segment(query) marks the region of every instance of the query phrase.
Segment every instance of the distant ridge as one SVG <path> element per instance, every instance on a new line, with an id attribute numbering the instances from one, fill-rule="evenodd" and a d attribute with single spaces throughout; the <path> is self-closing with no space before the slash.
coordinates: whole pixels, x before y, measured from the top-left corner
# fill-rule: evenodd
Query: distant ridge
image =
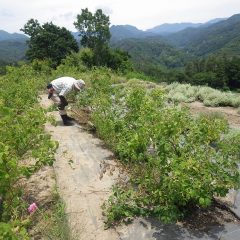
<path id="1" fill-rule="evenodd" d="M 135 26 L 127 25 L 114 25 L 110 27 L 110 31 L 112 38 L 111 36 L 111 41 L 117 41 L 122 40 L 128 38 L 142 38 L 152 36 L 156 34 L 149 32 L 147 32 L 137 29 Z"/>
<path id="2" fill-rule="evenodd" d="M 150 29 L 146 30 L 148 32 L 152 32 L 156 34 L 163 35 L 167 35 L 169 34 L 178 32 L 188 28 L 193 28 L 206 27 L 212 24 L 225 20 L 227 18 L 215 18 L 217 19 L 213 19 L 205 23 L 171 23 L 173 24 L 167 23 L 163 24 Z"/>
<path id="3" fill-rule="evenodd" d="M 240 14 L 236 14 L 227 19 L 221 18 L 213 19 L 205 23 L 184 23 L 162 24 L 146 31 L 140 30 L 134 26 L 130 25 L 114 25 L 110 27 L 111 37 L 110 45 L 128 51 L 136 62 L 140 60 L 145 63 L 160 64 L 169 67 L 181 67 L 184 62 L 190 58 L 198 56 L 206 56 L 209 54 L 224 54 L 232 56 L 240 56 Z M 11 62 L 23 59 L 27 48 L 26 40 L 29 39 L 26 35 L 17 33 L 9 33 L 3 30 L 0 30 L 0 61 Z M 73 36 L 77 39 L 78 43 L 80 40 L 78 32 L 72 32 Z"/>
<path id="4" fill-rule="evenodd" d="M 177 47 L 184 48 L 185 50 L 198 56 L 203 56 L 209 54 L 216 53 L 227 45 L 229 49 L 230 45 L 232 48 L 239 49 L 237 54 L 240 53 L 239 45 L 240 33 L 240 14 L 236 14 L 225 20 L 219 21 L 209 25 L 207 27 L 195 28 L 188 28 L 179 32 L 171 34 L 165 37 L 166 40 Z M 230 41 L 232 43 L 229 45 Z"/>
<path id="5" fill-rule="evenodd" d="M 0 62 L 8 64 L 6 63 L 9 63 L 16 62 L 25 58 L 25 54 L 27 47 L 26 41 L 28 38 L 26 35 L 17 33 L 9 33 L 3 30 L 0 30 Z"/>
<path id="6" fill-rule="evenodd" d="M 172 24 L 167 23 L 160 25 L 153 28 L 147 30 L 147 32 L 152 32 L 156 34 L 166 35 L 168 34 L 177 32 L 185 29 L 190 27 L 195 28 L 196 28 L 202 25 L 202 23 L 174 23 Z"/>
<path id="7" fill-rule="evenodd" d="M 7 32 L 3 30 L 0 30 L 0 41 L 9 40 L 26 40 L 29 38 L 26 35 L 17 33 L 12 33 L 12 34 Z"/>
<path id="8" fill-rule="evenodd" d="M 122 41 L 120 40 L 131 38 L 137 38 L 139 39 L 148 37 L 153 36 L 161 35 L 162 36 L 166 36 L 173 33 L 179 32 L 185 29 L 190 28 L 195 28 L 206 27 L 212 24 L 225 20 L 224 18 L 218 18 L 209 21 L 205 23 L 175 23 L 169 24 L 171 23 L 165 23 L 163 24 L 147 30 L 146 31 L 140 30 L 134 26 L 130 25 L 114 25 L 110 27 L 111 38 L 111 42 Z"/>

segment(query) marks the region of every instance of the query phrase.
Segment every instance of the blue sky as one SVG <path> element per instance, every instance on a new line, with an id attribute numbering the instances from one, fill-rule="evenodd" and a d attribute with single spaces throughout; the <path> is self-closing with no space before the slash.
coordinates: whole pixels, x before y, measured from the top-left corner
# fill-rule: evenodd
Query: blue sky
<path id="1" fill-rule="evenodd" d="M 21 0 L 0 0 L 0 29 L 10 32 L 21 32 L 19 31 L 30 18 L 38 19 L 40 23 L 50 22 L 51 21 L 58 26 L 65 27 L 72 31 L 76 31 L 73 24 L 76 19 L 76 15 L 81 13 L 81 9 L 86 8 L 93 12 L 100 8 L 110 17 L 111 25 L 122 25 L 126 24 L 133 25 L 142 30 L 148 29 L 164 23 L 174 23 L 187 22 L 202 23 L 215 18 L 229 17 L 240 12 L 240 0 L 203 0 L 199 1 L 193 0 L 111 0 Z"/>

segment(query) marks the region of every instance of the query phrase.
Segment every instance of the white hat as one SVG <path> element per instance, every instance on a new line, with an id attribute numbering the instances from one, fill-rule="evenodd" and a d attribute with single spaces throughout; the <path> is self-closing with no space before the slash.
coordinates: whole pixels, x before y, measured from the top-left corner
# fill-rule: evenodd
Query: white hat
<path id="1" fill-rule="evenodd" d="M 78 90 L 83 89 L 85 86 L 85 82 L 81 79 L 77 80 L 76 81 L 74 84 L 75 88 Z"/>

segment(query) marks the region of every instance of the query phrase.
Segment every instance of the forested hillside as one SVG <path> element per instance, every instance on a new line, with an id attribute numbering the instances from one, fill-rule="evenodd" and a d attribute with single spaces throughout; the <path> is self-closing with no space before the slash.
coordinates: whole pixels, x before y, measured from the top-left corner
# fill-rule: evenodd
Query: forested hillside
<path id="1" fill-rule="evenodd" d="M 26 35 L 17 33 L 12 33 L 12 34 L 7 32 L 3 30 L 0 30 L 0 41 L 7 40 L 26 40 L 29 38 Z"/>
<path id="2" fill-rule="evenodd" d="M 218 22 L 219 22 L 225 19 L 222 18 L 217 18 L 219 19 L 214 19 L 209 21 L 205 23 L 165 23 L 146 30 L 145 31 L 137 29 L 135 26 L 127 25 L 114 25 L 110 27 L 111 37 L 111 42 L 115 42 L 121 40 L 129 38 L 143 38 L 151 36 L 163 36 L 178 32 L 188 28 L 193 28 L 206 27 Z"/>
<path id="3" fill-rule="evenodd" d="M 183 82 L 188 82 L 202 85 L 207 84 L 213 87 L 238 87 L 237 72 L 238 72 L 237 59 L 240 55 L 240 14 L 237 14 L 227 19 L 215 19 L 203 24 L 162 24 L 146 31 L 142 31 L 131 25 L 120 25 L 110 27 L 107 39 L 110 43 L 108 50 L 100 49 L 94 49 L 95 53 L 94 59 L 87 60 L 90 67 L 101 61 L 105 62 L 105 66 L 114 66 L 115 70 L 125 68 L 125 63 L 120 63 L 123 58 L 127 61 L 129 54 L 133 66 L 135 70 L 153 78 L 157 81 L 161 81 L 172 82 L 176 81 Z M 24 59 L 25 53 L 30 54 L 30 52 L 25 44 L 26 36 L 22 34 L 10 34 L 4 31 L 0 31 L 0 59 L 1 65 L 11 62 L 15 62 Z M 57 55 L 60 57 L 56 64 L 60 63 L 61 56 L 60 51 L 51 51 L 47 50 L 46 54 L 34 50 L 33 47 L 31 54 L 37 54 L 39 59 L 43 59 L 47 53 L 50 58 Z M 86 47 L 80 44 L 82 40 L 79 36 L 80 32 L 72 33 L 80 48 Z M 49 45 L 48 36 L 44 34 L 42 36 L 46 44 Z M 57 49 L 62 44 L 59 40 L 52 49 Z M 90 58 L 90 53 L 84 53 L 86 58 Z M 168 35 L 164 36 L 159 35 L 167 31 Z M 37 45 L 42 41 L 37 41 Z M 168 33 L 175 32 L 172 35 Z M 183 27 L 184 30 L 180 31 Z M 215 65 L 210 62 L 216 63 Z M 228 70 L 233 67 L 234 69 Z M 130 64 L 128 64 L 130 70 Z"/>
<path id="4" fill-rule="evenodd" d="M 6 40 L 0 41 L 0 60 L 7 63 L 18 62 L 16 61 L 24 60 L 25 58 L 26 48 L 27 50 L 26 40 L 22 39 L 20 40 Z"/>
<path id="5" fill-rule="evenodd" d="M 230 46 L 234 48 L 238 42 L 237 40 L 240 36 L 240 14 L 236 14 L 226 20 L 216 23 L 204 28 L 199 28 L 195 29 L 191 28 L 186 29 L 177 33 L 171 34 L 165 38 L 176 47 L 184 48 L 185 50 L 190 52 L 197 56 L 202 56 L 210 54 L 215 53 L 221 52 L 221 49 L 228 45 L 228 49 L 231 51 Z M 225 52 L 227 55 L 228 53 L 226 50 Z"/>
<path id="6" fill-rule="evenodd" d="M 16 62 L 25 58 L 25 55 L 27 47 L 26 41 L 28 38 L 26 35 L 22 34 L 15 33 L 11 34 L 5 31 L 1 30 L 0 31 L 0 66 L 7 65 L 5 64 Z"/>
<path id="7" fill-rule="evenodd" d="M 117 43 L 110 45 L 114 48 L 119 48 L 123 50 L 128 52 L 131 57 L 131 59 L 136 70 L 144 73 L 159 80 L 161 78 L 166 80 L 165 72 L 169 69 L 179 68 L 183 67 L 185 63 L 191 59 L 191 56 L 183 51 L 172 46 L 165 41 L 160 38 L 154 38 L 150 37 L 143 39 L 126 39 L 121 41 L 115 42 Z"/>
<path id="8" fill-rule="evenodd" d="M 114 25 L 110 27 L 111 38 L 111 42 L 114 42 L 129 38 L 145 38 L 145 37 L 157 35 L 157 34 L 150 32 L 148 32 L 140 30 L 133 26 L 129 25 Z"/>
<path id="9" fill-rule="evenodd" d="M 165 81 L 170 82 L 177 81 L 203 85 L 207 84 L 213 87 L 239 87 L 237 73 L 239 70 L 236 63 L 240 55 L 240 15 L 238 14 L 224 20 L 218 19 L 205 24 L 197 28 L 189 28 L 164 37 L 160 36 L 155 36 L 139 39 L 124 39 L 113 44 L 114 47 L 122 49 L 126 51 L 131 55 L 134 65 L 137 70 L 153 77 L 158 81 Z"/>

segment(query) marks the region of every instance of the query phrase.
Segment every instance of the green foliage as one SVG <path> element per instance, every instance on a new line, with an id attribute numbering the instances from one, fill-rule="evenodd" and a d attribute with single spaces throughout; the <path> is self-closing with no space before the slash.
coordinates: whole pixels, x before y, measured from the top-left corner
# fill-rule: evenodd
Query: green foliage
<path id="1" fill-rule="evenodd" d="M 175 221 L 181 217 L 187 209 L 195 205 L 205 207 L 210 205 L 215 195 L 225 196 L 230 188 L 239 188 L 239 171 L 238 167 L 239 159 L 239 143 L 236 136 L 224 138 L 225 134 L 229 131 L 227 122 L 224 118 L 204 115 L 194 119 L 188 111 L 177 106 L 168 105 L 163 89 L 157 88 L 148 91 L 139 85 L 130 84 L 125 87 L 121 85 L 113 85 L 109 75 L 98 77 L 94 75 L 91 79 L 92 85 L 85 93 L 88 98 L 88 102 L 82 102 L 93 109 L 92 120 L 97 128 L 97 132 L 114 151 L 118 157 L 127 167 L 130 179 L 128 183 L 117 187 L 108 202 L 104 204 L 104 210 L 110 224 L 139 215 L 146 216 L 153 215 L 165 222 Z M 226 150 L 231 145 L 231 151 Z"/>
<path id="2" fill-rule="evenodd" d="M 228 79 L 228 85 L 229 87 L 234 89 L 236 88 L 240 88 L 240 59 L 235 57 L 230 62 L 229 60 L 226 64 L 225 71 L 226 78 Z"/>
<path id="3" fill-rule="evenodd" d="M 17 183 L 20 178 L 24 177 L 28 177 L 35 171 L 44 165 L 52 165 L 54 160 L 54 151 L 57 146 L 55 142 L 51 141 L 50 136 L 44 132 L 43 125 L 46 121 L 46 117 L 43 110 L 38 105 L 38 92 L 46 83 L 46 76 L 38 71 L 36 71 L 30 66 L 23 65 L 17 68 L 13 67 L 7 67 L 7 74 L 0 78 L 0 87 L 2 90 L 0 93 L 0 178 L 0 192 L 1 202 L 0 221 L 6 223 L 1 225 L 1 231 L 5 232 L 0 234 L 8 234 L 5 236 L 10 236 L 15 240 L 11 232 L 14 226 L 16 236 L 21 236 L 24 231 L 24 226 L 21 226 L 21 214 L 26 206 L 22 203 L 21 194 L 21 190 Z M 20 162 L 24 160 L 35 158 L 35 163 L 31 165 L 29 164 L 25 165 Z M 18 237 L 17 239 L 22 239 Z"/>
<path id="4" fill-rule="evenodd" d="M 224 56 L 211 56 L 204 58 L 196 59 L 185 66 L 185 73 L 188 78 L 185 78 L 185 82 L 188 82 L 195 85 L 207 85 L 211 87 L 218 88 L 224 88 L 228 87 L 231 89 L 235 89 L 240 87 L 239 78 L 239 63 L 240 61 L 238 57 L 232 58 L 227 58 Z"/>
<path id="5" fill-rule="evenodd" d="M 70 233 L 66 210 L 64 202 L 60 199 L 60 198 L 56 191 L 55 193 L 52 197 L 52 202 L 48 204 L 37 209 L 37 211 L 32 214 L 30 218 L 32 221 L 28 223 L 28 229 L 30 230 L 31 234 L 31 239 L 35 238 L 44 239 L 48 239 L 67 240 L 74 239 L 76 238 L 71 238 Z"/>
<path id="6" fill-rule="evenodd" d="M 146 72 L 147 66 L 151 66 L 157 68 L 162 68 L 166 67 L 170 68 L 181 67 L 183 66 L 184 62 L 190 58 L 187 54 L 173 47 L 161 38 L 150 38 L 139 39 L 127 39 L 119 41 L 111 45 L 114 48 L 119 48 L 123 50 L 128 52 L 131 56 L 135 65 L 137 70 Z"/>
<path id="7" fill-rule="evenodd" d="M 76 41 L 72 35 L 70 31 L 63 27 L 61 28 L 57 26 L 52 23 L 46 23 L 41 26 L 37 20 L 31 19 L 24 25 L 24 28 L 20 30 L 31 37 L 28 43 L 29 47 L 26 53 L 29 60 L 33 61 L 34 59 L 43 60 L 47 59 L 52 61 L 52 66 L 56 67 L 56 66 L 60 64 L 61 60 L 73 51 L 74 52 L 78 52 L 78 46 Z"/>
<path id="8" fill-rule="evenodd" d="M 93 14 L 86 8 L 87 9 L 82 9 L 82 13 L 77 15 L 77 20 L 74 24 L 76 28 L 79 32 L 79 34 L 81 38 L 81 45 L 85 47 L 87 47 L 93 50 L 99 50 L 108 43 L 110 37 L 109 24 L 110 26 L 109 17 L 104 14 L 101 9 L 96 10 L 95 14 Z"/>
<path id="9" fill-rule="evenodd" d="M 28 240 L 29 238 L 27 234 L 26 229 L 20 227 L 14 224 L 12 224 L 12 225 L 1 222 L 0 223 L 0 240 L 16 240 L 21 239 Z"/>
<path id="10" fill-rule="evenodd" d="M 80 50 L 80 55 L 79 53 L 80 59 L 86 66 L 90 68 L 94 66 L 95 65 L 94 56 L 94 52 L 89 48 L 84 48 Z"/>
<path id="11" fill-rule="evenodd" d="M 214 107 L 221 106 L 227 106 L 238 107 L 240 104 L 240 97 L 238 93 L 233 93 L 229 91 L 228 92 L 224 92 L 209 87 L 201 86 L 192 86 L 189 84 L 180 84 L 176 82 L 165 87 L 167 92 L 168 92 L 167 96 L 169 100 L 175 103 L 201 101 L 206 106 L 210 106 Z"/>
<path id="12" fill-rule="evenodd" d="M 217 52 L 223 52 L 231 56 L 231 52 L 234 55 L 239 54 L 239 50 L 238 46 L 239 40 L 240 18 L 240 14 L 236 14 L 226 20 L 219 22 L 203 28 L 188 28 L 184 30 L 170 35 L 166 37 L 170 42 L 176 46 L 183 48 L 187 51 L 192 53 L 196 56 L 202 56 L 210 54 L 213 54 Z M 230 47 L 237 50 L 235 53 L 230 49 L 230 52 L 225 50 Z"/>
<path id="13" fill-rule="evenodd" d="M 105 66 L 117 71 L 125 72 L 132 69 L 132 65 L 129 60 L 130 56 L 126 52 L 119 50 L 113 50 L 109 48 L 108 43 L 111 37 L 109 29 L 110 22 L 109 21 L 109 17 L 104 14 L 100 8 L 93 14 L 86 9 L 82 9 L 82 13 L 79 15 L 77 15 L 77 21 L 73 23 L 78 30 L 81 38 L 81 45 L 86 48 L 81 51 L 81 59 L 84 64 L 89 67 L 98 66 Z"/>
<path id="14" fill-rule="evenodd" d="M 26 39 L 20 39 L 14 40 L 8 40 L 0 41 L 0 62 L 3 61 L 6 63 L 10 64 L 11 63 L 15 63 L 18 61 L 23 60 L 25 59 L 25 55 L 27 48 L 27 46 Z M 1 62 L 0 64 L 1 66 Z"/>
<path id="15" fill-rule="evenodd" d="M 215 81 L 217 84 L 217 81 L 216 74 L 215 74 L 212 72 L 199 72 L 201 73 L 197 73 L 192 76 L 191 83 L 195 85 L 207 85 L 211 86 L 215 85 Z"/>

